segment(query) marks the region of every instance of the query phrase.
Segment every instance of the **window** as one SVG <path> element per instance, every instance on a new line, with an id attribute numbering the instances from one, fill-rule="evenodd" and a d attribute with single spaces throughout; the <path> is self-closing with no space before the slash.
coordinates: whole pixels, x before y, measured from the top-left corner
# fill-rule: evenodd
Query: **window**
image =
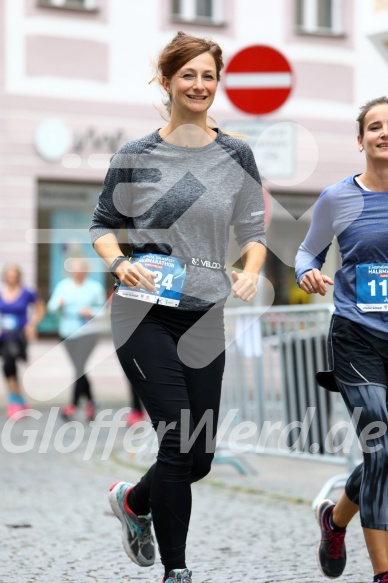
<path id="1" fill-rule="evenodd" d="M 223 11 L 223 0 L 171 0 L 171 18 L 173 21 L 213 25 L 220 25 L 224 24 Z"/>
<path id="2" fill-rule="evenodd" d="M 37 0 L 38 6 L 45 7 L 49 7 L 69 9 L 73 10 L 94 11 L 97 9 L 97 0 Z"/>
<path id="3" fill-rule="evenodd" d="M 343 34 L 342 16 L 342 0 L 296 0 L 296 28 L 297 32 L 308 34 L 339 35 Z"/>

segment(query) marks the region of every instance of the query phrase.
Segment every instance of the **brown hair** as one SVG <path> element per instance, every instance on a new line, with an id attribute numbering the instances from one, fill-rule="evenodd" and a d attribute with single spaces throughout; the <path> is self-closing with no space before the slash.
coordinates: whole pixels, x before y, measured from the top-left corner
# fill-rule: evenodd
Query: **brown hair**
<path id="1" fill-rule="evenodd" d="M 365 105 L 360 108 L 360 112 L 357 118 L 358 128 L 358 133 L 361 138 L 365 137 L 364 136 L 364 120 L 366 115 L 373 107 L 384 104 L 388 104 L 388 97 L 382 96 L 383 97 L 376 98 L 367 102 Z"/>
<path id="2" fill-rule="evenodd" d="M 222 49 L 218 44 L 207 38 L 198 37 L 179 31 L 173 39 L 164 47 L 159 56 L 156 68 L 156 76 L 150 81 L 152 82 L 156 80 L 161 84 L 162 77 L 169 79 L 190 60 L 208 51 L 214 58 L 216 69 L 217 81 L 220 81 L 220 73 L 224 65 L 222 55 Z M 171 113 L 171 97 L 169 94 L 167 99 L 164 104 L 169 114 Z"/>

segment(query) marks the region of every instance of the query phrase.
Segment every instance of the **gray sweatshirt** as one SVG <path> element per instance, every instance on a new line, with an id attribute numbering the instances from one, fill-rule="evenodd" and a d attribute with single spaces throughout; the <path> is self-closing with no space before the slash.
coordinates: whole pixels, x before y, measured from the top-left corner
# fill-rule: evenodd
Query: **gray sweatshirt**
<path id="1" fill-rule="evenodd" d="M 135 253 L 160 253 L 182 258 L 187 261 L 187 274 L 181 301 L 178 309 L 191 310 L 205 310 L 215 303 L 225 301 L 230 292 L 230 280 L 223 268 L 227 257 L 230 226 L 234 227 L 235 238 L 240 248 L 249 242 L 258 242 L 265 245 L 264 216 L 264 205 L 260 177 L 251 148 L 242 140 L 232 137 L 217 130 L 218 135 L 214 141 L 204 147 L 194 148 L 177 146 L 164 141 L 156 131 L 140 139 L 128 142 L 113 157 L 93 217 L 90 230 L 93 243 L 100 237 L 108 233 L 118 234 L 119 229 L 125 224 L 128 234 L 128 240 Z M 238 257 L 229 257 L 234 262 Z"/>

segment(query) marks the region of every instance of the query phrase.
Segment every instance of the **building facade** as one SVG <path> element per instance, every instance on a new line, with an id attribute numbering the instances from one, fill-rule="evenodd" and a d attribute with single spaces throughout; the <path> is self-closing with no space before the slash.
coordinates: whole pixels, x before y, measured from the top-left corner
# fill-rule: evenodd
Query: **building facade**
<path id="1" fill-rule="evenodd" d="M 292 266 L 295 253 L 308 228 L 312 206 L 321 189 L 349 174 L 363 171 L 364 163 L 357 149 L 355 120 L 359 105 L 386 92 L 388 11 L 387 0 L 272 0 L 270 8 L 265 0 L 106 0 L 0 0 L 0 118 L 2 163 L 0 169 L 0 266 L 12 262 L 21 264 L 27 283 L 37 286 L 45 298 L 63 273 L 66 257 L 82 254 L 94 259 L 94 277 L 111 282 L 88 242 L 87 229 L 112 153 L 126 141 L 137 138 L 164 124 L 160 114 L 163 99 L 158 84 L 148 84 L 154 74 L 152 66 L 160 50 L 178 30 L 211 37 L 222 45 L 226 64 L 243 48 L 259 44 L 274 48 L 286 58 L 292 70 L 290 95 L 278 109 L 258 116 L 241 111 L 227 98 L 228 74 L 224 75 L 211 113 L 221 128 L 241 130 L 254 138 L 252 142 L 268 193 L 268 234 L 269 254 L 265 273 L 276 291 L 275 303 L 288 303 L 292 295 Z M 327 271 L 333 273 L 339 260 L 334 248 L 328 259 Z"/>

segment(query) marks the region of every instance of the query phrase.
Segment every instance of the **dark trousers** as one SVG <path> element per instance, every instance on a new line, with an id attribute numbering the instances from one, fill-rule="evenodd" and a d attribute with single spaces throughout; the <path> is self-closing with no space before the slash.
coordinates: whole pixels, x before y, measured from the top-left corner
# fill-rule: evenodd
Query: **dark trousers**
<path id="1" fill-rule="evenodd" d="M 78 337 L 63 339 L 64 344 L 75 369 L 75 380 L 73 388 L 72 404 L 77 406 L 81 397 L 85 397 L 89 401 L 93 400 L 89 381 L 84 371 L 86 363 L 91 353 L 97 344 L 98 338 L 98 334 L 89 334 Z"/>
<path id="2" fill-rule="evenodd" d="M 209 472 L 214 455 L 222 379 L 224 368 L 224 329 L 222 308 L 213 309 L 206 313 L 185 311 L 114 296 L 112 303 L 112 329 L 117 354 L 124 371 L 144 405 L 159 438 L 159 450 L 156 462 L 131 492 L 131 506 L 137 514 L 146 514 L 152 509 L 153 522 L 162 560 L 166 570 L 185 567 L 185 546 L 191 511 L 191 483 L 201 479 Z M 201 420 L 208 420 L 195 438 L 192 448 L 188 448 L 187 440 L 199 426 Z"/>

